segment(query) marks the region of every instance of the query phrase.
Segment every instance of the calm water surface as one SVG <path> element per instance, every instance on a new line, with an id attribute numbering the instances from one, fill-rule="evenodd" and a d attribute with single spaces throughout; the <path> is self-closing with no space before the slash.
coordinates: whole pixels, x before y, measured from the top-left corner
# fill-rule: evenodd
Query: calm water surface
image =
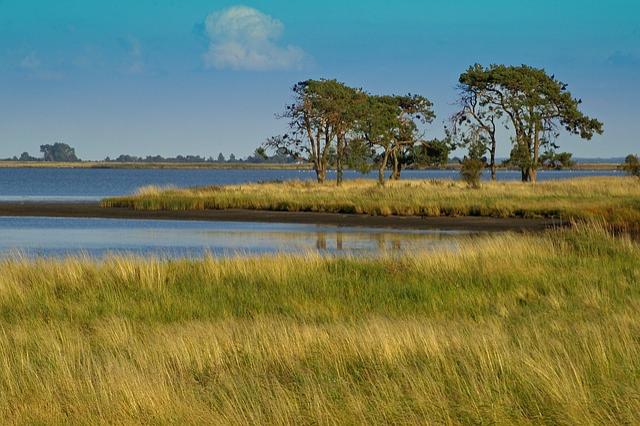
<path id="1" fill-rule="evenodd" d="M 143 186 L 149 185 L 186 187 L 195 186 L 229 184 L 275 180 L 314 179 L 314 173 L 310 171 L 286 170 L 252 170 L 178 169 L 52 169 L 42 168 L 32 169 L 10 168 L 0 168 L 0 201 L 33 200 L 97 200 L 107 196 L 128 194 Z M 538 180 L 559 179 L 586 176 L 603 176 L 620 175 L 619 171 L 539 171 Z M 440 170 L 403 171 L 402 179 L 459 179 L 458 171 Z M 498 171 L 498 180 L 520 180 L 520 173 L 516 171 Z M 346 179 L 359 178 L 363 176 L 351 171 L 346 171 Z M 329 173 L 329 178 L 335 178 L 334 173 Z M 489 174 L 485 173 L 483 178 L 488 179 Z M 371 178 L 377 177 L 372 173 Z"/>
<path id="2" fill-rule="evenodd" d="M 94 257 L 100 257 L 110 254 L 128 254 L 163 257 L 198 257 L 208 254 L 219 256 L 272 253 L 298 253 L 315 252 L 337 254 L 362 254 L 454 248 L 461 237 L 472 234 L 458 231 L 424 231 L 294 224 L 248 223 L 183 221 L 16 217 L 0 217 L 0 257 L 23 255 L 30 257 L 47 256 L 64 256 L 84 254 Z"/>

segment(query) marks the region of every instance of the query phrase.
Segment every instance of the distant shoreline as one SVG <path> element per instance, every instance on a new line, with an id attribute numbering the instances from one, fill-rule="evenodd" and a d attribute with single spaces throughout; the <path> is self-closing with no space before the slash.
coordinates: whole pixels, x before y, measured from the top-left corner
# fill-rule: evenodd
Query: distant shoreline
<path id="1" fill-rule="evenodd" d="M 239 209 L 215 210 L 192 210 L 180 211 L 166 210 L 160 211 L 137 210 L 125 208 L 103 208 L 96 202 L 34 202 L 0 202 L 0 217 L 41 217 L 158 220 L 222 221 L 235 222 L 292 223 L 343 226 L 397 228 L 421 230 L 481 231 L 540 231 L 550 228 L 567 225 L 563 221 L 550 219 L 499 218 L 485 217 L 431 217 L 409 216 L 374 216 L 359 214 L 271 211 Z"/>
<path id="2" fill-rule="evenodd" d="M 67 162 L 24 161 L 12 161 L 0 160 L 0 168 L 62 168 L 85 169 L 212 169 L 227 170 L 231 169 L 286 170 L 311 170 L 311 164 L 291 164 L 259 163 L 214 163 L 200 162 L 194 163 L 160 162 L 156 163 L 134 162 L 115 162 L 93 161 Z"/>
<path id="3" fill-rule="evenodd" d="M 184 163 L 162 162 L 157 163 L 133 162 L 115 162 L 93 161 L 65 162 L 24 161 L 0 160 L 0 168 L 60 168 L 83 169 L 200 169 L 223 170 L 312 170 L 311 164 L 245 163 Z M 579 163 L 574 166 L 563 170 L 619 170 L 619 163 Z M 460 165 L 452 163 L 442 167 L 414 169 L 412 170 L 458 170 Z M 510 167 L 498 167 L 498 170 L 518 170 Z M 556 170 L 542 168 L 539 170 Z"/>

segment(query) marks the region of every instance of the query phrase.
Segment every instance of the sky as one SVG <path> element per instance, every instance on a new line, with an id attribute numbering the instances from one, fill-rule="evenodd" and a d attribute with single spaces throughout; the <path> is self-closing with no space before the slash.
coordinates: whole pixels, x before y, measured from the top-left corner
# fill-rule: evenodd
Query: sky
<path id="1" fill-rule="evenodd" d="M 455 110 L 457 76 L 473 63 L 527 64 L 543 68 L 566 83 L 574 96 L 583 100 L 582 111 L 605 122 L 605 134 L 587 142 L 565 134 L 558 139 L 561 148 L 579 157 L 611 157 L 640 152 L 640 0 L 456 0 L 337 0 L 311 1 L 125 0 L 98 1 L 86 0 L 0 0 L 0 157 L 9 157 L 27 151 L 35 155 L 42 144 L 60 142 L 71 144 L 82 159 L 100 159 L 121 154 L 170 156 L 188 154 L 216 157 L 219 152 L 247 156 L 268 137 L 285 131 L 287 123 L 275 117 L 291 99 L 290 88 L 295 82 L 310 78 L 334 78 L 374 93 L 419 93 L 433 101 L 437 117 L 424 134 L 428 138 L 442 136 L 443 124 Z M 507 156 L 510 148 L 507 136 L 499 142 L 498 155 Z"/>

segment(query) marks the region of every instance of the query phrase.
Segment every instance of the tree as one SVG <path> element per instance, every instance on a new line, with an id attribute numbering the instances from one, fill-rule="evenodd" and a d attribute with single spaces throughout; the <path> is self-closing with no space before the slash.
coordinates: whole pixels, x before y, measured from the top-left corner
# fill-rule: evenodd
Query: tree
<path id="1" fill-rule="evenodd" d="M 345 156 L 347 165 L 350 169 L 354 170 L 362 174 L 366 174 L 370 172 L 373 166 L 375 158 L 375 152 L 367 142 L 363 139 L 352 139 L 347 147 Z"/>
<path id="2" fill-rule="evenodd" d="M 438 139 L 434 139 L 426 141 L 422 141 L 414 150 L 412 161 L 414 164 L 425 167 L 441 167 L 447 164 L 450 151 L 452 147 L 449 137 L 442 140 Z"/>
<path id="3" fill-rule="evenodd" d="M 481 138 L 479 137 L 468 144 L 468 156 L 465 156 L 461 163 L 460 175 L 470 188 L 480 188 L 480 181 L 483 169 L 486 165 L 486 159 L 485 155 L 487 148 L 486 142 Z"/>
<path id="4" fill-rule="evenodd" d="M 372 149 L 379 149 L 382 151 L 378 156 L 378 181 L 380 185 L 384 185 L 385 181 L 384 172 L 387 166 L 392 147 L 398 131 L 401 126 L 399 110 L 397 102 L 392 96 L 385 96 L 369 95 L 358 120 L 358 128 L 362 135 Z"/>
<path id="5" fill-rule="evenodd" d="M 33 157 L 27 152 L 23 152 L 20 156 L 18 160 L 19 161 L 33 161 L 37 160 L 37 159 Z"/>
<path id="6" fill-rule="evenodd" d="M 305 158 L 312 163 L 318 182 L 324 182 L 329 164 L 334 162 L 337 170 L 337 184 L 341 185 L 349 135 L 355 136 L 354 132 L 358 116 L 362 109 L 359 105 L 365 101 L 367 95 L 360 89 L 355 89 L 335 80 L 320 79 L 300 82 L 293 86 L 294 102 L 285 107 L 285 112 L 280 117 L 289 119 L 289 133 L 285 135 L 269 138 L 263 146 L 296 158 Z"/>
<path id="7" fill-rule="evenodd" d="M 264 148 L 262 147 L 258 147 L 254 152 L 254 157 L 259 158 L 263 160 L 267 160 L 268 158 L 268 156 Z"/>
<path id="8" fill-rule="evenodd" d="M 222 163 L 224 163 L 226 160 L 224 155 L 222 154 L 224 153 L 219 153 L 217 158 L 217 162 Z"/>
<path id="9" fill-rule="evenodd" d="M 497 168 L 496 161 L 496 149 L 497 145 L 496 132 L 498 124 L 502 120 L 503 111 L 495 105 L 495 94 L 488 90 L 488 86 L 485 78 L 477 78 L 478 74 L 483 75 L 483 69 L 478 63 L 459 76 L 459 102 L 460 110 L 452 116 L 453 130 L 455 135 L 465 139 L 465 133 L 483 133 L 484 138 L 489 141 L 491 179 L 495 181 Z"/>
<path id="10" fill-rule="evenodd" d="M 75 155 L 75 149 L 64 143 L 54 143 L 53 145 L 49 144 L 41 145 L 40 150 L 43 154 L 44 161 L 72 162 L 76 162 L 81 160 Z"/>
<path id="11" fill-rule="evenodd" d="M 306 80 L 293 85 L 294 102 L 285 106 L 285 112 L 277 117 L 288 119 L 289 133 L 284 135 L 270 138 L 266 141 L 264 146 L 279 151 L 285 151 L 290 155 L 296 157 L 306 157 L 312 163 L 318 182 L 322 183 L 326 180 L 331 145 L 334 137 L 333 129 L 323 110 L 324 102 L 319 98 L 318 89 L 321 82 L 317 80 Z"/>
<path id="12" fill-rule="evenodd" d="M 461 82 L 470 86 L 481 88 L 484 94 L 483 106 L 496 108 L 504 115 L 515 134 L 512 162 L 520 167 L 523 181 L 535 182 L 540 162 L 541 148 L 548 145 L 558 136 L 561 129 L 587 140 L 591 139 L 595 133 L 603 133 L 603 124 L 599 121 L 583 114 L 579 109 L 582 100 L 575 99 L 567 89 L 567 85 L 550 76 L 543 70 L 524 65 L 518 66 L 492 65 L 487 68 L 476 65 L 467 70 Z"/>
<path id="13" fill-rule="evenodd" d="M 572 153 L 567 152 L 563 152 L 557 153 L 551 148 L 546 151 L 540 155 L 540 164 L 544 167 L 556 169 L 560 169 L 573 167 L 575 165 L 575 161 L 572 160 Z"/>
<path id="14" fill-rule="evenodd" d="M 640 178 L 640 157 L 631 154 L 626 157 L 622 167 L 623 170 L 630 175 Z"/>
<path id="15" fill-rule="evenodd" d="M 408 162 L 413 152 L 414 145 L 418 142 L 420 135 L 420 125 L 429 124 L 435 117 L 431 102 L 423 96 L 409 94 L 405 96 L 369 95 L 361 105 L 362 109 L 358 117 L 358 131 L 371 147 L 381 151 L 378 155 L 378 180 L 381 185 L 385 183 L 384 172 L 391 158 L 393 163 L 391 179 L 399 179 L 402 165 Z"/>
<path id="16" fill-rule="evenodd" d="M 398 103 L 400 116 L 399 119 L 401 125 L 398 132 L 391 155 L 392 157 L 392 173 L 391 178 L 397 181 L 400 177 L 401 169 L 403 165 L 411 161 L 415 145 L 422 135 L 420 131 L 420 126 L 431 123 L 436 116 L 432 109 L 433 105 L 428 99 L 422 96 L 409 94 L 405 96 L 396 96 L 395 98 Z"/>
<path id="17" fill-rule="evenodd" d="M 363 111 L 362 107 L 366 99 L 366 94 L 360 89 L 352 88 L 336 80 L 323 80 L 312 81 L 309 86 L 309 92 L 313 94 L 312 98 L 317 112 L 325 124 L 327 133 L 335 137 L 335 157 L 337 186 L 342 184 L 345 165 L 349 134 L 354 134 L 358 118 Z M 333 149 L 329 148 L 329 158 Z"/>

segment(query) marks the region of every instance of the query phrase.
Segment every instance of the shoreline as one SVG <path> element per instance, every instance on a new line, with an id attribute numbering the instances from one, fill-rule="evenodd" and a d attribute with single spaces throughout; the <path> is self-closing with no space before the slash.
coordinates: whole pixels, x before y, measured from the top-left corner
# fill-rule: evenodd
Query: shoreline
<path id="1" fill-rule="evenodd" d="M 95 161 L 61 162 L 27 161 L 0 160 L 0 169 L 16 168 L 21 169 L 46 168 L 59 169 L 178 169 L 227 170 L 291 170 L 312 171 L 312 165 L 307 163 L 298 164 L 294 163 L 208 163 L 204 162 L 198 163 L 158 162 L 115 162 Z M 560 169 L 562 171 L 613 171 L 620 170 L 620 163 L 579 163 L 572 167 Z M 441 170 L 456 171 L 460 169 L 460 164 L 451 163 L 441 167 L 410 169 L 405 170 Z M 518 168 L 499 166 L 497 170 L 518 171 Z M 558 169 L 540 168 L 539 170 L 553 171 Z"/>
<path id="2" fill-rule="evenodd" d="M 0 202 L 0 217 L 45 217 L 68 218 L 91 218 L 149 220 L 180 220 L 278 223 L 293 223 L 342 226 L 396 228 L 423 230 L 498 231 L 540 231 L 551 228 L 568 226 L 566 222 L 556 219 L 500 218 L 472 216 L 449 217 L 445 216 L 435 217 L 403 216 L 372 216 L 360 214 L 274 211 L 239 209 L 215 210 L 136 210 L 118 207 L 106 208 L 100 207 L 99 202 L 66 202 L 27 201 L 23 202 Z"/>

